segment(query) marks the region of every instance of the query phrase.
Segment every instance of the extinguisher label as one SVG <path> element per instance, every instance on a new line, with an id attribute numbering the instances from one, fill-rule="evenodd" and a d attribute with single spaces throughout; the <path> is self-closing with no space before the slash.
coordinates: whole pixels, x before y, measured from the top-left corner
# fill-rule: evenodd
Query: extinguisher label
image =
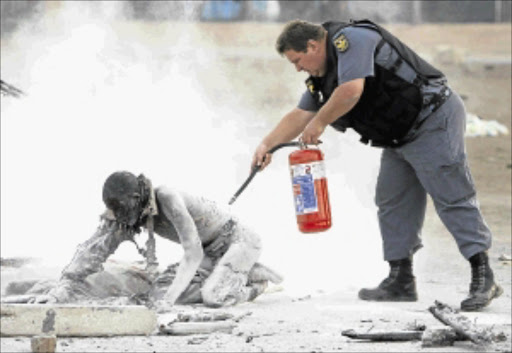
<path id="1" fill-rule="evenodd" d="M 310 163 L 298 164 L 290 166 L 291 175 L 293 187 L 293 193 L 295 204 L 296 214 L 299 215 L 318 212 L 318 202 L 314 182 L 316 179 L 325 178 L 325 170 L 323 162 L 312 162 Z"/>

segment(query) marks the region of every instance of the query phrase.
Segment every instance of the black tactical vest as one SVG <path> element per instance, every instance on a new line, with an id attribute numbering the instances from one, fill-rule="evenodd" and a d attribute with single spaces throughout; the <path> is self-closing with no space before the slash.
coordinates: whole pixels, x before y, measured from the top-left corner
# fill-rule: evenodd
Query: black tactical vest
<path id="1" fill-rule="evenodd" d="M 343 28 L 349 26 L 361 26 L 375 30 L 381 35 L 382 39 L 377 46 L 374 56 L 376 57 L 384 44 L 390 45 L 392 49 L 398 53 L 397 58 L 393 63 L 384 67 L 376 63 L 374 68 L 375 76 L 365 78 L 365 85 L 364 90 L 358 102 L 348 113 L 334 121 L 331 126 L 340 131 L 344 132 L 347 127 L 351 127 L 361 135 L 361 142 L 366 143 L 371 142 L 372 146 L 385 147 L 395 147 L 401 145 L 405 136 L 416 120 L 424 104 L 420 87 L 430 80 L 444 78 L 443 73 L 436 69 L 425 61 L 394 36 L 381 27 L 367 20 L 347 22 L 327 22 L 322 25 L 328 31 L 327 44 L 327 71 L 324 77 L 309 77 L 306 84 L 318 105 L 322 106 L 328 99 L 338 85 L 337 74 L 338 53 L 333 43 L 333 36 Z M 397 72 L 403 63 L 409 66 L 415 73 L 414 77 L 401 78 Z"/>

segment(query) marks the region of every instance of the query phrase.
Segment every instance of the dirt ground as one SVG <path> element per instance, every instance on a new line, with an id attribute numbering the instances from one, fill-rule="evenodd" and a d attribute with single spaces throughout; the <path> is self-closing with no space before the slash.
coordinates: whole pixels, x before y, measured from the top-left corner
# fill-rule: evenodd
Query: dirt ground
<path id="1" fill-rule="evenodd" d="M 452 239 L 429 204 L 424 232 L 425 248 L 418 254 L 415 270 L 418 282 L 419 301 L 414 303 L 367 303 L 357 299 L 358 288 L 330 293 L 315 291 L 300 297 L 288 294 L 285 288 L 273 288 L 253 302 L 224 310 L 235 314 L 252 313 L 240 321 L 232 333 L 217 333 L 208 335 L 93 338 L 58 338 L 58 352 L 198 352 L 202 351 L 255 352 L 329 352 L 333 351 L 390 352 L 476 352 L 484 349 L 466 341 L 457 343 L 453 347 L 433 348 L 422 348 L 420 342 L 391 343 L 376 343 L 352 340 L 341 335 L 342 330 L 403 329 L 415 324 L 434 326 L 441 325 L 427 310 L 437 299 L 457 308 L 469 289 L 470 269 L 458 252 Z M 511 25 L 454 25 L 390 26 L 391 30 L 443 70 L 448 77 L 450 85 L 464 97 L 468 111 L 488 120 L 496 120 L 511 130 Z M 490 257 L 497 281 L 504 289 L 503 295 L 481 312 L 466 315 L 482 326 L 492 326 L 495 333 L 503 332 L 508 338 L 484 350 L 504 352 L 512 350 L 511 289 L 512 262 L 498 260 L 500 254 L 511 255 L 511 135 L 494 137 L 476 137 L 467 139 L 467 151 L 482 211 L 494 235 Z M 209 45 L 223 47 L 226 66 L 235 63 L 247 65 L 246 69 L 262 73 L 262 79 L 266 80 L 269 94 L 266 98 L 255 95 L 249 103 L 263 112 L 282 113 L 297 101 L 297 81 L 287 63 L 273 52 L 273 41 L 281 26 L 270 24 L 250 24 L 204 24 L 201 30 L 212 36 Z M 1 337 L 1 352 L 30 352 L 30 338 L 22 337 L 11 338 Z M 237 81 L 235 77 L 233 85 L 241 95 L 250 96 L 251 84 L 242 79 Z M 294 93 L 269 99 L 273 90 L 288 90 Z M 178 311 L 193 311 L 193 307 L 177 306 Z M 127 24 L 125 31 L 137 32 Z M 290 80 L 283 85 L 283 77 Z M 144 33 L 136 32 L 143 38 Z"/>

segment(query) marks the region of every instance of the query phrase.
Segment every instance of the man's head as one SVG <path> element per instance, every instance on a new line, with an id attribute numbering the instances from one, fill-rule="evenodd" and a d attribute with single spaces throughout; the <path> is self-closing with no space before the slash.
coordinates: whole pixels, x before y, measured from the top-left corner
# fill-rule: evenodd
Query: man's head
<path id="1" fill-rule="evenodd" d="M 325 75 L 327 66 L 326 44 L 327 32 L 322 26 L 311 23 L 301 20 L 294 20 L 287 23 L 276 41 L 276 49 L 279 54 L 283 55 L 296 67 L 297 71 L 304 71 L 315 77 L 320 77 Z"/>
<path id="2" fill-rule="evenodd" d="M 105 204 L 114 214 L 118 222 L 132 226 L 136 224 L 141 214 L 143 207 L 141 200 L 141 188 L 139 180 L 136 176 L 128 172 L 122 171 L 111 174 L 106 180 L 103 187 L 103 200 Z"/>

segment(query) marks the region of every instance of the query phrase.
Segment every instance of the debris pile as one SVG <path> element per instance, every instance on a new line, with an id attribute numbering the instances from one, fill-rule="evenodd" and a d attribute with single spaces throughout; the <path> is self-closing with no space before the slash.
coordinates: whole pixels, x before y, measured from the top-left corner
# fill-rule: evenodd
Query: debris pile
<path id="1" fill-rule="evenodd" d="M 485 120 L 473 114 L 469 113 L 466 116 L 466 129 L 465 136 L 468 137 L 485 136 L 489 136 L 508 135 L 508 131 L 507 127 L 494 120 Z"/>
<path id="2" fill-rule="evenodd" d="M 437 319 L 446 326 L 432 327 L 418 326 L 412 329 L 397 331 L 380 331 L 357 332 L 353 329 L 342 331 L 342 335 L 354 339 L 377 341 L 421 341 L 423 347 L 435 347 L 452 346 L 457 341 L 470 341 L 481 347 L 506 340 L 506 335 L 502 333 L 497 334 L 493 333 L 491 328 L 487 327 L 483 328 L 479 327 L 468 318 L 449 306 L 436 300 L 434 304 L 428 309 L 433 315 Z"/>

